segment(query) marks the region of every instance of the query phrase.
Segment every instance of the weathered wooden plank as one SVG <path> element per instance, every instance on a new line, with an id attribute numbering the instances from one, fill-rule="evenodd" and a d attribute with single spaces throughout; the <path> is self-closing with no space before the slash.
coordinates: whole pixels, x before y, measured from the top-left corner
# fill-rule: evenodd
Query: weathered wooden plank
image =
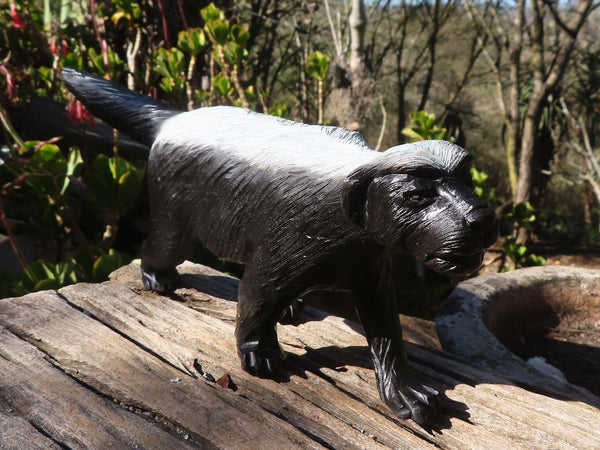
<path id="1" fill-rule="evenodd" d="M 16 299 L 5 299 L 0 302 L 0 324 L 46 353 L 58 367 L 75 379 L 107 397 L 116 399 L 128 406 L 155 414 L 187 432 L 190 438 L 205 446 L 212 442 L 226 448 L 255 448 L 257 444 L 275 448 L 314 447 L 320 446 L 296 429 L 244 398 L 225 389 L 217 389 L 203 380 L 198 380 L 184 374 L 70 305 L 61 297 L 53 292 L 33 294 Z"/>
<path id="2" fill-rule="evenodd" d="M 0 327 L 0 356 L 2 360 L 0 374 L 1 402 L 4 412 L 10 411 L 10 415 L 0 416 L 0 421 L 6 422 L 6 426 L 0 427 L 0 448 L 4 448 L 3 440 L 15 448 L 59 448 L 65 446 L 72 448 L 131 447 L 192 448 L 182 434 L 178 437 L 167 432 L 156 426 L 151 415 L 145 418 L 125 410 L 119 405 L 87 389 L 47 360 L 47 356 L 35 347 Z"/>
<path id="3" fill-rule="evenodd" d="M 167 439 L 178 439 L 183 443 L 233 448 L 304 448 L 322 445 L 334 448 L 482 448 L 493 449 L 520 448 L 597 448 L 600 441 L 600 411 L 592 406 L 549 398 L 511 385 L 511 381 L 475 366 L 470 366 L 439 350 L 429 324 L 403 320 L 408 337 L 431 348 L 408 344 L 409 356 L 420 378 L 445 394 L 441 404 L 441 413 L 427 428 L 395 418 L 379 399 L 366 343 L 360 325 L 308 308 L 305 316 L 311 320 L 295 326 L 279 326 L 280 341 L 288 355 L 281 378 L 277 381 L 254 378 L 240 368 L 234 338 L 237 280 L 202 266 L 187 264 L 180 267 L 185 285 L 170 298 L 141 290 L 138 267 L 129 266 L 112 275 L 120 282 L 75 285 L 53 292 L 0 301 L 0 325 L 7 327 L 13 340 L 36 352 L 45 357 L 38 360 L 46 372 L 60 375 L 96 399 L 90 410 L 114 409 L 151 425 L 144 417 L 157 417 L 171 428 L 159 427 Z M 23 401 L 43 395 L 56 405 L 67 405 L 70 398 L 47 397 L 48 387 L 41 381 L 36 390 L 23 391 Z M 238 387 L 236 393 L 201 378 L 200 368 L 217 378 L 226 373 Z M 20 428 L 31 426 L 42 443 L 49 438 L 37 431 L 28 416 L 3 414 L 0 419 L 13 421 Z M 24 358 L 19 370 L 32 374 L 39 370 Z M 55 436 L 58 419 L 49 418 L 44 426 Z M 0 407 L 6 396 L 3 385 L 10 378 L 0 376 Z M 137 415 L 106 399 L 113 399 L 142 413 Z M 3 353 L 0 339 L 0 371 L 7 365 Z M 109 419 L 97 417 L 107 431 Z M 182 442 L 180 433 L 187 434 L 190 439 Z"/>

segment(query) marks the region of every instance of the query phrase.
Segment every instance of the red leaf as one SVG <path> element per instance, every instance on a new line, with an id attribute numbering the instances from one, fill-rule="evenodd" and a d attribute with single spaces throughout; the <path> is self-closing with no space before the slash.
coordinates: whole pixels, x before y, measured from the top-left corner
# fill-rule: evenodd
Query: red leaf
<path id="1" fill-rule="evenodd" d="M 230 375 L 228 373 L 224 373 L 216 382 L 220 387 L 231 389 L 232 391 L 236 391 L 237 390 L 237 386 L 235 384 L 231 379 Z"/>
<path id="2" fill-rule="evenodd" d="M 11 2 L 10 7 L 10 12 L 11 18 L 10 25 L 15 28 L 17 28 L 23 30 L 25 29 L 25 23 L 20 17 L 16 9 L 14 2 Z"/>

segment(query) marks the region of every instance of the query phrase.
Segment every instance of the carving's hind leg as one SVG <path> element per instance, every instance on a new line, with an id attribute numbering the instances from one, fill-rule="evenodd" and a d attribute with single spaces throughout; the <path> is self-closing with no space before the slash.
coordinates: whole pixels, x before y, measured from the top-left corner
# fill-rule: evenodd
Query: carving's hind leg
<path id="1" fill-rule="evenodd" d="M 237 316 L 236 336 L 239 354 L 243 368 L 250 373 L 262 377 L 272 377 L 283 358 L 283 353 L 279 345 L 276 330 L 276 324 L 288 302 L 276 296 L 276 291 L 271 284 L 262 284 L 260 277 L 253 277 L 252 270 L 247 270 L 240 285 Z"/>
<path id="2" fill-rule="evenodd" d="M 168 292 L 173 291 L 178 282 L 179 277 L 175 267 L 185 260 L 193 251 L 193 246 L 186 237 L 184 229 L 177 229 L 177 223 L 172 224 L 154 219 L 152 224 L 153 226 L 150 236 L 144 241 L 141 252 L 142 256 L 142 277 L 145 288 L 161 292 Z"/>

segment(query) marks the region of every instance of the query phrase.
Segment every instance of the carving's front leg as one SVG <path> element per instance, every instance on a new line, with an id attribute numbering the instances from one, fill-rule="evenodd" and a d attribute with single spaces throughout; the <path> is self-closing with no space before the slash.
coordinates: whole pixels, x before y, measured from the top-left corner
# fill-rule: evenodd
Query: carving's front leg
<path id="1" fill-rule="evenodd" d="M 402 332 L 396 304 L 396 296 L 390 261 L 385 261 L 381 266 L 381 272 L 369 280 L 363 280 L 363 285 L 355 292 L 359 317 L 365 330 L 373 361 L 379 393 L 381 398 L 395 414 L 404 419 L 411 418 L 416 422 L 421 424 L 434 414 L 437 406 L 436 391 L 421 384 L 417 379 L 408 362 L 406 352 L 402 338 Z"/>
<path id="2" fill-rule="evenodd" d="M 435 412 L 437 405 L 436 395 L 439 393 L 433 389 L 423 385 L 418 381 L 409 365 L 403 348 L 399 349 L 395 339 L 378 337 L 372 339 L 369 344 L 373 360 L 377 381 L 378 390 L 381 398 L 396 415 L 403 419 L 412 418 L 416 423 L 423 424 Z"/>

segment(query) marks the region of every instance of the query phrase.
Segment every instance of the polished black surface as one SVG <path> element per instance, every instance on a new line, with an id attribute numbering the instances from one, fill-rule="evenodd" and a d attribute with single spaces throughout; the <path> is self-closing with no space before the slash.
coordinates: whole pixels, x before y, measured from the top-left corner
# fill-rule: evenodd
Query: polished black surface
<path id="1" fill-rule="evenodd" d="M 469 153 L 446 141 L 427 141 L 393 147 L 382 153 L 374 151 L 358 133 L 335 127 L 306 125 L 234 107 L 214 107 L 179 113 L 159 102 L 95 77 L 65 68 L 61 77 L 81 102 L 104 121 L 144 142 L 153 142 L 148 158 L 148 183 L 151 211 L 151 233 L 142 248 L 142 270 L 145 287 L 162 292 L 172 290 L 178 281 L 175 266 L 190 256 L 197 241 L 217 255 L 245 264 L 245 272 L 240 284 L 236 335 L 242 367 L 260 377 L 274 377 L 283 357 L 277 338 L 276 323 L 294 300 L 309 292 L 328 290 L 354 299 L 371 350 L 381 398 L 398 416 L 422 423 L 436 410 L 436 392 L 417 381 L 407 361 L 396 306 L 402 295 L 395 260 L 400 255 L 410 255 L 435 270 L 448 275 L 463 276 L 479 268 L 485 248 L 497 238 L 494 215 L 468 185 Z"/>

